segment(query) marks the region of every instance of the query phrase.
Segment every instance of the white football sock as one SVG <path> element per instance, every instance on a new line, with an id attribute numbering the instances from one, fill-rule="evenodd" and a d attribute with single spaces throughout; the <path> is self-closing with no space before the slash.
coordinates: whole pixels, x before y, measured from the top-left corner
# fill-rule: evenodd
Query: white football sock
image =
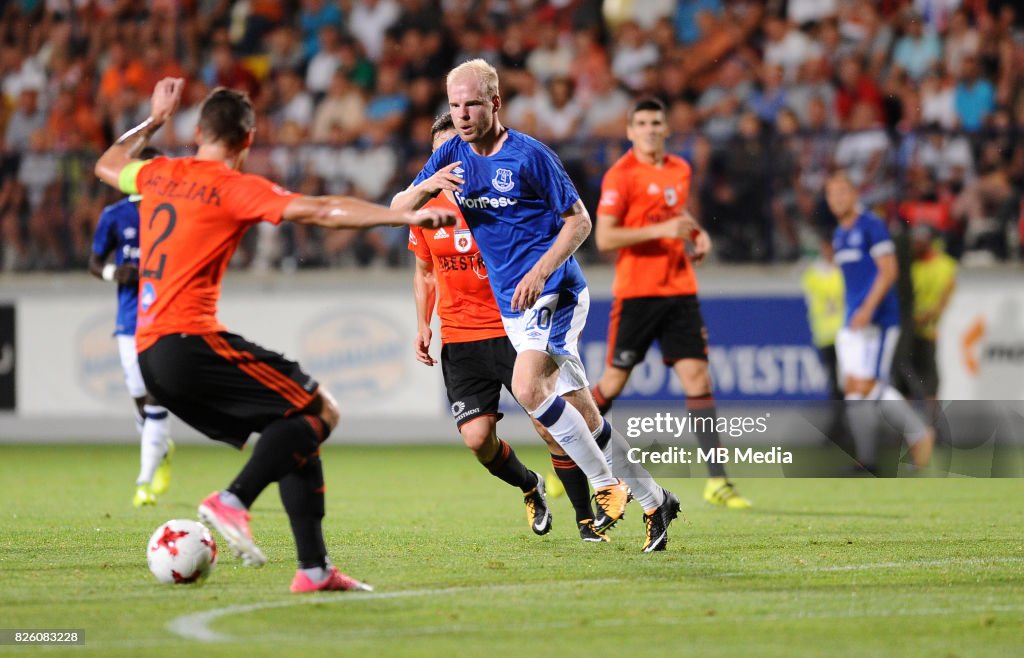
<path id="1" fill-rule="evenodd" d="M 612 474 L 603 454 L 596 444 L 582 415 L 578 410 L 553 393 L 536 409 L 529 413 L 545 426 L 558 443 L 587 476 L 595 490 L 604 487 L 616 484 L 617 480 Z"/>
<path id="2" fill-rule="evenodd" d="M 604 443 L 603 453 L 610 467 L 614 466 L 613 475 L 621 475 L 625 482 L 630 488 L 634 497 L 646 512 L 660 506 L 664 501 L 664 494 L 662 489 L 641 464 L 631 462 L 627 457 L 630 447 L 627 441 L 611 424 L 607 419 L 603 419 L 602 426 L 592 433 L 599 446 Z M 605 434 L 609 436 L 605 443 Z"/>
<path id="3" fill-rule="evenodd" d="M 168 412 L 164 407 L 155 405 L 144 405 L 145 419 L 142 428 L 140 470 L 136 484 L 151 483 L 154 472 L 158 468 L 168 449 L 169 423 Z"/>

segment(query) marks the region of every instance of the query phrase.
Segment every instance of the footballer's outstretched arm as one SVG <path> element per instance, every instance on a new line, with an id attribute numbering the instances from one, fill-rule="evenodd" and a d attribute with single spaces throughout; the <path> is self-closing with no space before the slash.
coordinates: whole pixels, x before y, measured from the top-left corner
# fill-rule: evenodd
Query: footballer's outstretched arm
<path id="1" fill-rule="evenodd" d="M 524 311 L 532 307 L 543 291 L 544 285 L 554 270 L 563 264 L 582 244 L 590 233 L 592 226 L 592 221 L 582 201 L 578 199 L 571 208 L 563 214 L 564 223 L 555 241 L 517 285 L 511 300 L 512 311 Z"/>
<path id="2" fill-rule="evenodd" d="M 456 192 L 461 192 L 463 182 L 463 178 L 453 173 L 453 170 L 461 165 L 461 161 L 456 161 L 438 170 L 435 174 L 416 185 L 411 185 L 394 196 L 389 207 L 398 210 L 416 210 L 443 191 Z"/>
<path id="3" fill-rule="evenodd" d="M 94 168 L 96 176 L 112 187 L 119 188 L 120 177 L 125 167 L 138 159 L 139 155 L 146 146 L 153 135 L 173 114 L 179 105 L 184 87 L 184 79 L 167 77 L 157 82 L 152 95 L 150 116 L 140 124 L 124 134 L 99 157 Z"/>
<path id="4" fill-rule="evenodd" d="M 431 208 L 413 211 L 397 210 L 351 197 L 343 196 L 301 196 L 290 202 L 283 212 L 283 219 L 302 224 L 312 224 L 330 228 L 366 228 L 384 225 L 403 225 L 430 228 L 453 225 L 455 221 L 455 210 Z"/>

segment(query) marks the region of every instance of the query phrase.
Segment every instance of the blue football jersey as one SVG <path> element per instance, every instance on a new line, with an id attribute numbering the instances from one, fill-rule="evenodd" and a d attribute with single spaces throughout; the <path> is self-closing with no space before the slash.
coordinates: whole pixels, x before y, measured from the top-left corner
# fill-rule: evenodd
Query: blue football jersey
<path id="1" fill-rule="evenodd" d="M 139 263 L 139 216 L 138 203 L 128 197 L 104 208 L 99 219 L 93 242 L 93 253 L 103 259 L 113 251 L 116 265 Z M 134 335 L 136 330 L 136 322 L 138 298 L 138 286 L 117 285 L 118 304 L 115 335 Z"/>
<path id="2" fill-rule="evenodd" d="M 511 311 L 511 299 L 517 285 L 555 241 L 564 223 L 562 215 L 578 201 L 579 195 L 556 154 L 540 142 L 515 130 L 509 130 L 506 140 L 498 152 L 490 156 L 479 156 L 457 135 L 437 149 L 415 180 L 418 184 L 449 164 L 459 161 L 463 164 L 455 172 L 464 178 L 463 191 L 454 196 L 470 228 L 487 267 L 490 283 L 501 313 L 509 318 L 519 314 Z M 576 259 L 571 257 L 547 279 L 543 294 L 565 291 L 579 292 L 587 285 Z"/>
<path id="3" fill-rule="evenodd" d="M 875 257 L 894 252 L 894 246 L 887 229 L 881 220 L 868 211 L 862 211 L 852 226 L 846 228 L 839 226 L 835 231 L 833 241 L 835 263 L 842 269 L 845 284 L 846 324 L 866 298 L 878 273 Z M 871 322 L 884 328 L 900 324 L 900 312 L 895 284 L 889 290 L 877 308 Z"/>

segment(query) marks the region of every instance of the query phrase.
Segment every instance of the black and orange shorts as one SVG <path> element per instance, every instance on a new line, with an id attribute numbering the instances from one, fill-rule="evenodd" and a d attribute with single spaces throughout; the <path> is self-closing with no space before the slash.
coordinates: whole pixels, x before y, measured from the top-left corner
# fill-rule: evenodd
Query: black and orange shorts
<path id="1" fill-rule="evenodd" d="M 669 366 L 682 359 L 707 360 L 707 332 L 702 316 L 698 299 L 694 294 L 662 297 L 616 298 L 613 302 L 609 324 L 607 365 L 628 370 L 643 361 L 652 343 L 658 341 L 664 363 Z"/>
<path id="2" fill-rule="evenodd" d="M 139 364 L 148 391 L 175 415 L 210 438 L 241 448 L 251 434 L 260 432 L 272 422 L 303 410 L 317 397 L 318 383 L 297 363 L 234 334 L 223 332 L 203 335 L 168 334 L 139 354 Z"/>

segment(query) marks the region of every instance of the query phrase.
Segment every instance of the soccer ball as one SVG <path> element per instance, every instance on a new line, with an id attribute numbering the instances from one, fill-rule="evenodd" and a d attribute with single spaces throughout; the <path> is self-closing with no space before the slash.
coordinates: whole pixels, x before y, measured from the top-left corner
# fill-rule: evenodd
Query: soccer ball
<path id="1" fill-rule="evenodd" d="M 180 584 L 197 582 L 207 577 L 216 563 L 217 548 L 209 530 L 199 522 L 191 520 L 171 520 L 158 527 L 149 540 L 147 550 L 147 562 L 150 570 L 159 582 L 167 584 Z"/>

